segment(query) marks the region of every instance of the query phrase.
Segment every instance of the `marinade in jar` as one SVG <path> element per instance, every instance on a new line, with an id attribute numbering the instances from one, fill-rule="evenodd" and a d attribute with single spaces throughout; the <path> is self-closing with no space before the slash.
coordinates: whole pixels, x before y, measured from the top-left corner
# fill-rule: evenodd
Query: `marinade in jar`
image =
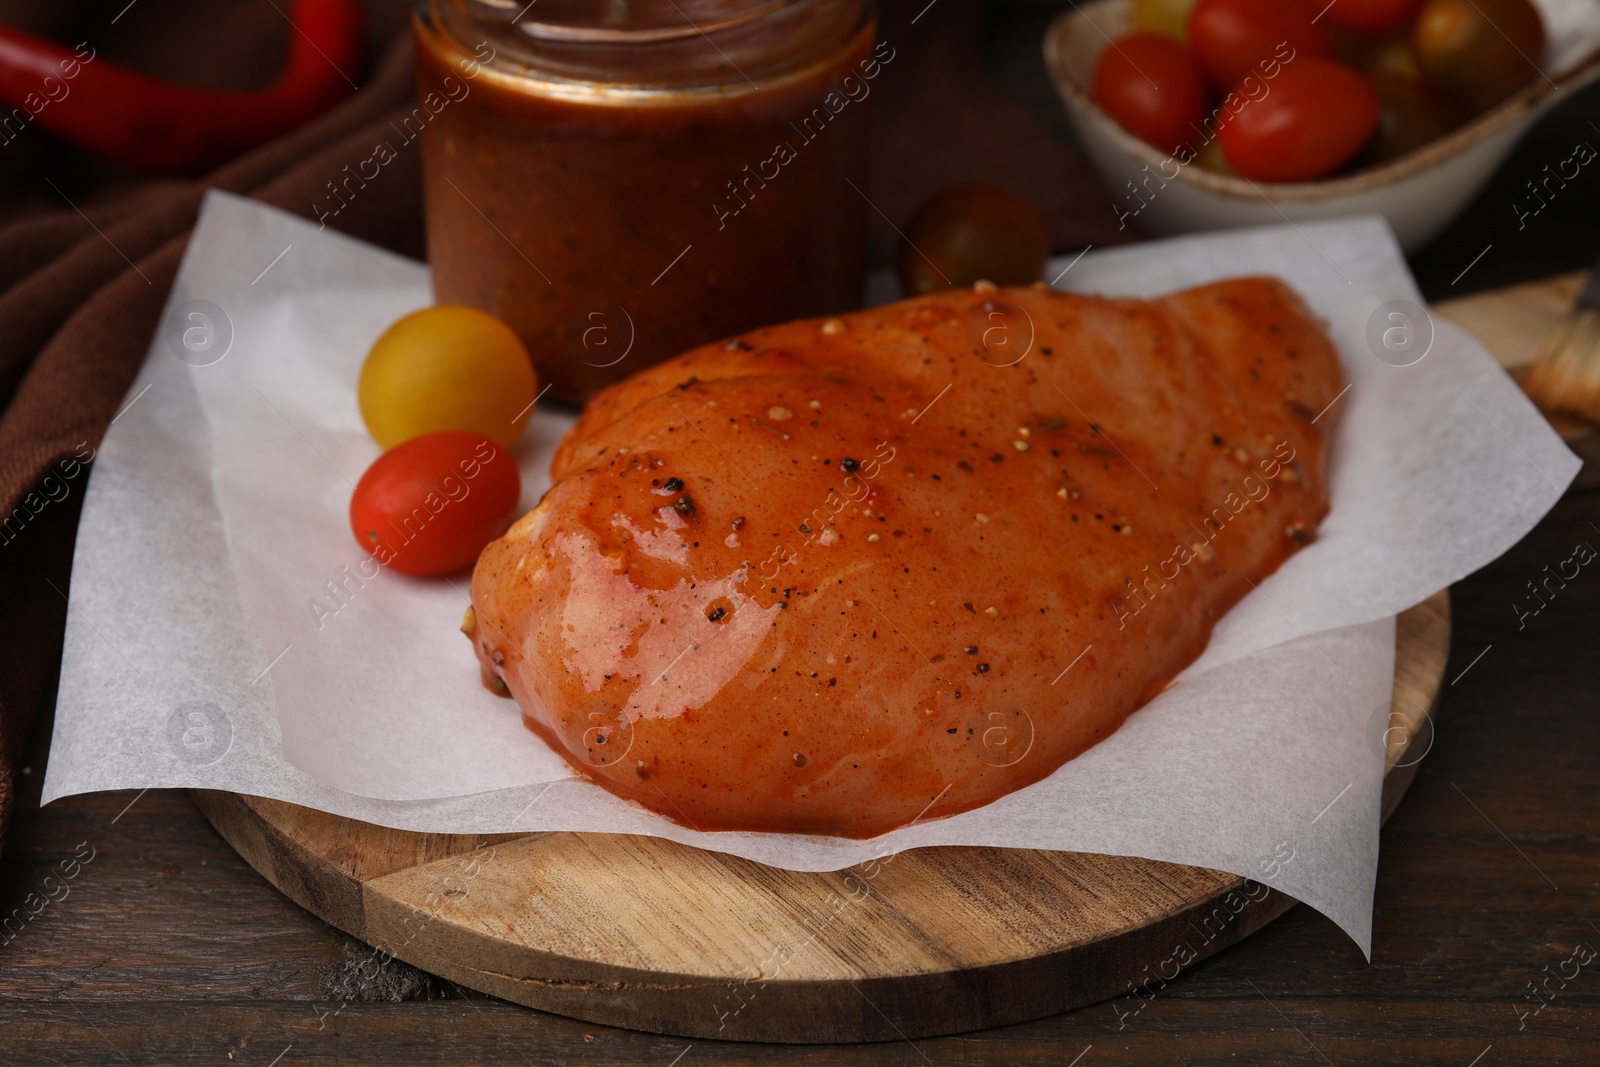
<path id="1" fill-rule="evenodd" d="M 429 255 L 436 301 L 476 306 L 504 318 L 521 335 L 554 395 L 576 402 L 645 366 L 705 342 L 765 324 L 846 310 L 859 303 L 865 234 L 868 110 L 874 82 L 895 59 L 892 46 L 874 43 L 875 17 L 864 0 L 609 0 L 603 4 L 549 0 L 521 16 L 487 0 L 422 0 L 415 20 Z"/>

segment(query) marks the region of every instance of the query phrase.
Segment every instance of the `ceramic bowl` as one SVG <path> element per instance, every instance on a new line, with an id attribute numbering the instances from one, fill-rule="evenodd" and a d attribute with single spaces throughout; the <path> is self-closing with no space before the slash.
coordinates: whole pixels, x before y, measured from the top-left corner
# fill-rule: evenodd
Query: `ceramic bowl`
<path id="1" fill-rule="evenodd" d="M 1089 90 L 1097 58 L 1110 39 L 1130 31 L 1131 0 L 1095 0 L 1077 5 L 1051 23 L 1044 41 L 1045 61 L 1085 150 L 1116 201 L 1118 218 L 1161 235 L 1373 213 L 1386 217 L 1406 251 L 1416 250 L 1444 228 L 1478 193 L 1522 137 L 1549 108 L 1600 75 L 1600 4 L 1593 0 L 1533 0 L 1545 17 L 1550 43 L 1542 77 L 1451 133 L 1392 161 L 1320 181 L 1291 184 L 1264 184 L 1178 164 L 1169 156 L 1127 133 L 1092 101 Z M 1564 157 L 1550 160 L 1553 168 L 1564 162 Z M 1589 143 L 1600 148 L 1600 133 Z"/>

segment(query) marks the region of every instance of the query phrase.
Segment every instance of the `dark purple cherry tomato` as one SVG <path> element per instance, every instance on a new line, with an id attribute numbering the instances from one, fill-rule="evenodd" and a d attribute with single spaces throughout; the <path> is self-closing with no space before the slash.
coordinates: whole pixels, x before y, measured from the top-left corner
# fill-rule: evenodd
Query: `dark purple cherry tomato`
<path id="1" fill-rule="evenodd" d="M 1040 279 L 1049 253 L 1049 235 L 1043 219 L 1028 201 L 1007 189 L 985 185 L 965 185 L 945 191 L 922 206 L 907 224 L 897 257 L 898 277 L 906 295 L 920 295 L 944 289 L 966 287 L 982 279 L 998 285 L 1024 285 Z"/>

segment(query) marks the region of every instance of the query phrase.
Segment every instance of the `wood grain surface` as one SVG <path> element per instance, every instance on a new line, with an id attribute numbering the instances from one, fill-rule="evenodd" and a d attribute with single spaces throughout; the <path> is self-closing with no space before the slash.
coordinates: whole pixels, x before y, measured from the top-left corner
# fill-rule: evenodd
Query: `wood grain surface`
<path id="1" fill-rule="evenodd" d="M 1035 1018 L 1128 992 L 1185 943 L 1201 960 L 1257 930 L 1294 904 L 1269 888 L 1223 872 L 1127 857 L 989 848 L 922 848 L 829 874 L 792 872 L 648 837 L 566 833 L 489 836 L 406 834 L 263 798 L 197 791 L 196 804 L 245 859 L 296 902 L 381 951 L 451 980 L 522 1004 L 597 1022 L 695 1038 L 799 1043 L 881 1041 L 975 1030 Z M 1408 747 L 1432 745 L 1430 713 L 1449 650 L 1448 594 L 1443 591 L 1399 619 L 1384 812 L 1392 812 L 1421 759 Z"/>

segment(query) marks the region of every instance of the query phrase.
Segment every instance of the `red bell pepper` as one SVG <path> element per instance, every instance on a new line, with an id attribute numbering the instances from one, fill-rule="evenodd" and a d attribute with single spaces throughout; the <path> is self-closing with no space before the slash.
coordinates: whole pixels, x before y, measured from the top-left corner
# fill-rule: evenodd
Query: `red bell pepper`
<path id="1" fill-rule="evenodd" d="M 312 120 L 355 90 L 361 56 L 362 16 L 359 0 L 296 0 L 289 9 L 290 43 L 286 65 L 274 85 L 258 91 L 227 91 L 188 87 L 157 79 L 101 59 L 86 43 L 74 50 L 12 29 L 0 26 L 0 99 L 10 110 L 0 113 L 0 142 L 8 142 L 31 122 L 105 158 L 154 174 L 191 175 L 205 172 Z"/>

